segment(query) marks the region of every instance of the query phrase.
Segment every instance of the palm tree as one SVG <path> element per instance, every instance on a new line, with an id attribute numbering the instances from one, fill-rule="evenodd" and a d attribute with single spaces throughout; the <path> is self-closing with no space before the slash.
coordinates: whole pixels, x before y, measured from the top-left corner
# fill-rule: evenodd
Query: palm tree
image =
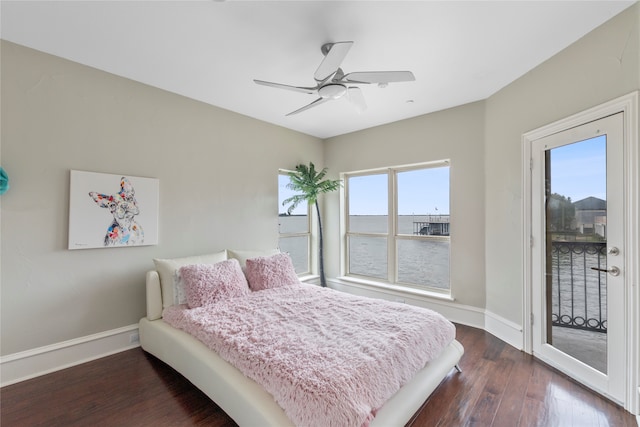
<path id="1" fill-rule="evenodd" d="M 314 164 L 310 161 L 309 166 L 302 164 L 297 165 L 294 172 L 289 172 L 290 181 L 287 185 L 288 188 L 298 193 L 287 199 L 282 202 L 283 207 L 291 203 L 287 210 L 288 215 L 301 203 L 305 201 L 310 205 L 315 205 L 318 220 L 319 242 L 319 263 L 320 283 L 322 287 L 326 287 L 326 281 L 324 273 L 323 250 L 323 230 L 318 200 L 318 196 L 323 193 L 331 192 L 339 189 L 341 185 L 341 180 L 322 180 L 325 176 L 327 172 L 327 168 L 323 168 L 320 172 L 316 172 Z"/>

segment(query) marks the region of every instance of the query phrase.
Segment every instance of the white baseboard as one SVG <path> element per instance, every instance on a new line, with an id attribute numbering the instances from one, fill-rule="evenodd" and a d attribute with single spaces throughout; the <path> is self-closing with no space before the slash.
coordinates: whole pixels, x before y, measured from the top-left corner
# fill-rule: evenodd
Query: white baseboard
<path id="1" fill-rule="evenodd" d="M 2 387 L 100 358 L 139 346 L 138 333 L 138 325 L 135 324 L 116 329 L 38 348 L 0 357 L 0 387 Z"/>
<path id="2" fill-rule="evenodd" d="M 439 299 L 420 296 L 383 288 L 379 288 L 365 284 L 355 283 L 336 280 L 328 280 L 331 288 L 354 294 L 397 301 L 401 298 L 405 302 L 431 309 L 440 313 L 453 322 L 485 330 L 503 341 L 519 350 L 523 349 L 523 330 L 521 326 L 489 311 L 475 307 L 461 304 L 444 299 Z"/>
<path id="3" fill-rule="evenodd" d="M 358 295 L 395 301 L 399 301 L 431 309 L 440 313 L 453 322 L 484 329 L 484 310 L 469 306 L 458 304 L 448 299 L 430 298 L 415 294 L 411 294 L 404 292 L 391 289 L 381 288 L 362 283 L 333 280 L 327 280 L 329 286 L 334 289 Z"/>
<path id="4" fill-rule="evenodd" d="M 523 350 L 523 330 L 522 326 L 506 319 L 490 311 L 486 310 L 485 313 L 485 325 L 484 329 L 488 332 L 519 350 Z"/>

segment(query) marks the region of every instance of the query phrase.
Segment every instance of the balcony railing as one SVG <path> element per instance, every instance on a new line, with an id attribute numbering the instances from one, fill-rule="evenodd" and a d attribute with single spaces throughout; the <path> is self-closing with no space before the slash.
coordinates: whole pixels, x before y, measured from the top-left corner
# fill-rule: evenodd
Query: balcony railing
<path id="1" fill-rule="evenodd" d="M 551 253 L 551 269 L 552 293 L 551 297 L 552 309 L 552 325 L 556 326 L 601 332 L 606 333 L 607 325 L 606 300 L 607 296 L 606 273 L 592 270 L 591 267 L 606 268 L 606 242 L 575 242 L 553 241 Z"/>

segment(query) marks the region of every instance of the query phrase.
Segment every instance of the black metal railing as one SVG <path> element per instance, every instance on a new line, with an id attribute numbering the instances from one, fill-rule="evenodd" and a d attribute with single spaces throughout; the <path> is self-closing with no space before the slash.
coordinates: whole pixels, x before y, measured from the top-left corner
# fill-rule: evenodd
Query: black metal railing
<path id="1" fill-rule="evenodd" d="M 556 326 L 601 332 L 606 333 L 607 325 L 606 300 L 607 296 L 606 273 L 592 270 L 591 267 L 606 269 L 606 242 L 575 242 L 553 241 L 550 255 L 552 291 L 551 299 L 552 309 L 552 325 Z"/>

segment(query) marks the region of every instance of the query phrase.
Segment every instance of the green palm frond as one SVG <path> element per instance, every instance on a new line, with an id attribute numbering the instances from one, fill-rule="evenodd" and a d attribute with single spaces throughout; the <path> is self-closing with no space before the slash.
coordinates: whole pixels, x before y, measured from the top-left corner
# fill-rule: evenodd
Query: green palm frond
<path id="1" fill-rule="evenodd" d="M 320 194 L 334 191 L 340 188 L 343 183 L 339 180 L 323 180 L 327 173 L 327 167 L 317 173 L 314 164 L 310 161 L 309 166 L 302 164 L 296 166 L 295 172 L 289 172 L 290 181 L 287 185 L 287 188 L 299 194 L 297 194 L 283 201 L 283 206 L 293 203 L 288 210 L 289 213 L 302 202 L 306 200 L 310 205 L 315 204 Z"/>
<path id="2" fill-rule="evenodd" d="M 306 196 L 301 194 L 297 194 L 284 200 L 282 203 L 282 206 L 286 206 L 290 204 L 290 205 L 287 210 L 287 213 L 289 216 L 294 209 L 303 202 L 306 202 L 307 200 Z"/>

